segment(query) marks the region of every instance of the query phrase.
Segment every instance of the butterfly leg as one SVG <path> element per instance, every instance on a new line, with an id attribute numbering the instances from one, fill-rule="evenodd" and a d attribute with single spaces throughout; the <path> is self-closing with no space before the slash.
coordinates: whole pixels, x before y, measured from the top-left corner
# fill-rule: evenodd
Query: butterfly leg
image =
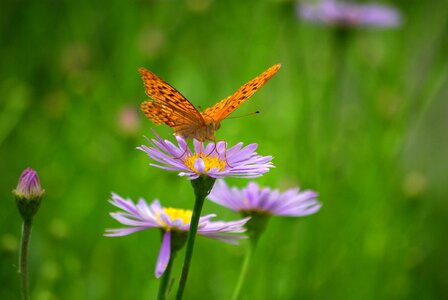
<path id="1" fill-rule="evenodd" d="M 176 157 L 174 158 L 176 159 L 180 159 L 178 160 L 182 159 L 187 152 L 188 148 L 188 146 L 186 146 L 183 152 L 180 156 Z"/>
<path id="2" fill-rule="evenodd" d="M 224 159 L 226 163 L 227 166 L 231 168 L 232 168 L 232 167 L 228 161 L 227 158 L 226 153 L 227 155 L 227 143 L 224 141 L 223 140 L 224 144 Z M 214 145 L 214 147 L 212 151 L 210 152 L 212 153 L 216 151 L 217 155 L 219 156 L 220 153 L 219 152 L 217 146 L 218 143 L 215 140 Z"/>
<path id="3" fill-rule="evenodd" d="M 228 161 L 227 158 L 227 143 L 225 143 L 224 155 L 225 161 L 228 167 L 232 168 L 232 167 Z"/>

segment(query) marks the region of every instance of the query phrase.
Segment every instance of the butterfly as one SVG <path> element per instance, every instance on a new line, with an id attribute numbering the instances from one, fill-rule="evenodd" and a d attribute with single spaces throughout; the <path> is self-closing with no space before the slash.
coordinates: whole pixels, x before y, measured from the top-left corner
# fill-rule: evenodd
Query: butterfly
<path id="1" fill-rule="evenodd" d="M 178 91 L 156 75 L 145 68 L 140 68 L 139 71 L 143 80 L 146 93 L 153 100 L 144 101 L 140 107 L 145 116 L 157 125 L 164 123 L 174 129 L 174 134 L 185 138 L 193 138 L 202 142 L 207 141 L 216 141 L 215 137 L 215 133 L 220 127 L 220 123 L 230 114 L 249 98 L 273 76 L 277 73 L 281 66 L 279 63 L 271 67 L 255 78 L 243 85 L 232 95 L 220 101 L 211 107 L 201 112 L 196 109 L 190 101 L 189 101 Z"/>

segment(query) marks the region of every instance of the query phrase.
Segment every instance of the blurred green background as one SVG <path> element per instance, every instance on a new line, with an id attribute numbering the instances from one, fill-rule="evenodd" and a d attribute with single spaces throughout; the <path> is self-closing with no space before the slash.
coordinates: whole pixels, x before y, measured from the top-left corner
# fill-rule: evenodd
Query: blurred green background
<path id="1" fill-rule="evenodd" d="M 262 114 L 224 122 L 216 137 L 230 142 L 259 143 L 259 154 L 273 155 L 276 168 L 258 180 L 261 184 L 284 189 L 295 185 L 318 191 L 323 207 L 318 214 L 301 219 L 274 218 L 258 247 L 242 299 L 446 299 L 448 292 L 447 228 L 448 102 L 448 1 L 403 1 L 388 2 L 402 11 L 405 20 L 402 28 L 389 30 L 356 29 L 342 38 L 336 30 L 299 21 L 292 1 L 177 0 L 155 1 L 32 1 L 2 0 L 0 12 L 0 258 L 0 298 L 19 299 L 17 262 L 21 223 L 11 192 L 25 167 L 36 168 L 47 193 L 34 223 L 31 245 L 30 268 L 31 299 L 154 299 L 160 282 L 153 275 L 160 242 L 160 234 L 156 229 L 118 238 L 103 237 L 104 229 L 120 227 L 107 213 L 117 210 L 107 202 L 112 191 L 135 200 L 159 198 L 165 206 L 193 208 L 193 193 L 189 182 L 173 173 L 149 167 L 150 159 L 136 149 L 155 126 L 138 111 L 140 101 L 147 99 L 137 69 L 142 66 L 150 69 L 182 92 L 193 103 L 206 109 L 275 63 L 283 64 L 278 74 L 233 115 L 237 116 L 259 110 Z M 236 282 L 246 244 L 236 247 L 199 237 L 185 294 L 185 299 L 228 299 Z M 208 201 L 203 213 L 216 212 L 221 219 L 232 220 L 238 216 Z M 169 128 L 160 125 L 156 132 L 173 140 Z M 176 259 L 176 288 L 183 253 Z M 232 179 L 229 183 L 244 187 L 248 180 Z"/>

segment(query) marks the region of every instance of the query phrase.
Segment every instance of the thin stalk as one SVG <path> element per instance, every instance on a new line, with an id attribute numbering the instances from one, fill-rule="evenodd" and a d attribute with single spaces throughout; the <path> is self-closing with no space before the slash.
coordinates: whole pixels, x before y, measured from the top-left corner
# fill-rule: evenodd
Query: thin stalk
<path id="1" fill-rule="evenodd" d="M 171 273 L 172 267 L 176 253 L 177 252 L 172 252 L 171 255 L 168 265 L 162 277 L 161 282 L 159 286 L 158 296 L 157 299 L 160 300 L 165 300 L 168 294 L 168 289 L 171 277 Z"/>
<path id="2" fill-rule="evenodd" d="M 238 281 L 234 291 L 231 299 L 234 300 L 238 300 L 240 296 L 242 288 L 246 279 L 250 264 L 256 246 L 256 242 L 250 241 L 250 242 L 247 249 L 242 267 L 240 273 Z"/>
<path id="3" fill-rule="evenodd" d="M 22 225 L 22 229 L 21 244 L 19 259 L 19 274 L 21 278 L 21 300 L 29 300 L 29 290 L 28 267 L 28 254 L 29 244 L 31 233 L 32 222 L 30 221 L 24 221 Z"/>
<path id="4" fill-rule="evenodd" d="M 178 300 L 182 299 L 183 294 L 185 287 L 189 271 L 191 259 L 192 257 L 196 234 L 198 226 L 199 220 L 200 215 L 205 198 L 196 198 L 195 204 L 191 221 L 189 234 L 188 235 L 187 246 L 186 253 L 182 270 L 182 274 L 180 280 L 176 298 Z"/>
<path id="5" fill-rule="evenodd" d="M 237 283 L 231 299 L 234 300 L 238 300 L 240 296 L 242 288 L 246 279 L 248 271 L 250 267 L 252 257 L 262 233 L 264 232 L 270 219 L 270 215 L 269 214 L 253 212 L 242 212 L 242 216 L 245 217 L 250 216 L 251 218 L 246 225 L 247 230 L 247 234 L 249 237 L 249 242 L 243 263 Z"/>
<path id="6" fill-rule="evenodd" d="M 205 198 L 210 192 L 214 184 L 215 179 L 208 177 L 202 177 L 202 176 L 197 179 L 192 181 L 192 185 L 194 190 L 195 196 L 195 203 L 191 220 L 190 225 L 190 229 L 188 235 L 186 252 L 180 280 L 176 297 L 176 300 L 182 300 L 183 294 L 185 288 L 190 266 L 190 263 L 192 258 L 195 239 L 198 227 L 199 220 Z"/>

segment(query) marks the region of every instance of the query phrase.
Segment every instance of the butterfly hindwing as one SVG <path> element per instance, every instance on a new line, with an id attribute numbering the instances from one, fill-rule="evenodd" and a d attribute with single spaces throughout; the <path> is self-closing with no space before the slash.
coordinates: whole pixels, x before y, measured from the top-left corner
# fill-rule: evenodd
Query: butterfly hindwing
<path id="1" fill-rule="evenodd" d="M 199 126 L 196 122 L 192 122 L 190 119 L 186 118 L 180 113 L 165 105 L 159 102 L 155 101 L 146 101 L 141 104 L 141 109 L 147 118 L 151 120 L 155 125 L 165 124 L 174 129 L 175 133 L 179 133 L 190 130 L 193 130 Z"/>
<path id="2" fill-rule="evenodd" d="M 154 100 L 142 102 L 141 108 L 147 117 L 157 124 L 165 123 L 166 124 L 171 123 L 175 124 L 176 121 L 186 118 L 191 122 L 197 124 L 202 124 L 203 120 L 201 114 L 197 110 L 180 92 L 153 73 L 144 68 L 140 68 L 139 71 L 144 82 L 145 90 L 148 96 Z"/>

